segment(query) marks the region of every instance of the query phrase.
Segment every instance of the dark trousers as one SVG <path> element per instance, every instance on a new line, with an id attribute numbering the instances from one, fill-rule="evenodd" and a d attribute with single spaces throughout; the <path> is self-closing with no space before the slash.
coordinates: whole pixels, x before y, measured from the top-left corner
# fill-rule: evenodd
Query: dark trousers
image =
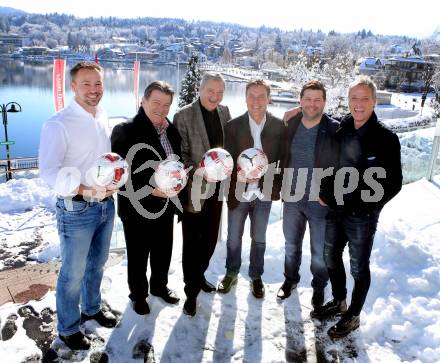
<path id="1" fill-rule="evenodd" d="M 218 231 L 220 223 L 222 206 L 222 202 L 218 200 L 218 194 L 216 193 L 205 201 L 204 205 L 199 213 L 192 213 L 184 211 L 182 222 L 183 245 L 182 258 L 182 263 L 185 287 L 184 289 L 188 298 L 196 298 L 200 291 L 202 283 L 204 280 L 204 274 L 209 265 L 210 259 L 214 252 L 218 237 Z"/>
<path id="2" fill-rule="evenodd" d="M 350 260 L 350 272 L 354 279 L 354 286 L 349 311 L 352 315 L 359 315 L 364 304 L 369 288 L 371 280 L 369 264 L 374 237 L 376 230 L 380 211 L 362 215 L 357 215 L 341 212 L 330 211 L 327 216 L 326 231 L 326 239 L 324 249 L 324 258 L 327 266 L 332 287 L 333 297 L 338 300 L 342 300 L 346 298 L 347 293 L 346 286 L 346 276 L 342 257 L 345 246 L 348 244 Z"/>
<path id="3" fill-rule="evenodd" d="M 130 293 L 129 298 L 134 301 L 139 300 L 144 300 L 148 295 L 149 288 L 153 294 L 159 295 L 166 290 L 168 279 L 168 272 L 171 260 L 173 240 L 173 220 L 174 214 L 167 211 L 161 217 L 154 219 L 148 219 L 141 216 L 131 216 L 122 219 L 127 251 L 128 284 Z M 146 275 L 149 256 L 151 269 L 150 282 L 150 287 Z"/>

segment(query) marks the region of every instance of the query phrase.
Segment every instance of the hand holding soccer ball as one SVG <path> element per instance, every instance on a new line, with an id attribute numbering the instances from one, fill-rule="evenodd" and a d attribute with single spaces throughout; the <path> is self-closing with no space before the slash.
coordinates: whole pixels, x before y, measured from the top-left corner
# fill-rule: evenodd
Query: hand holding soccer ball
<path id="1" fill-rule="evenodd" d="M 94 184 L 98 187 L 103 187 L 107 190 L 116 190 L 122 187 L 128 179 L 128 164 L 119 154 L 108 152 L 110 153 L 105 153 L 98 157 L 93 166 L 89 171 L 89 174 Z"/>
<path id="2" fill-rule="evenodd" d="M 188 178 L 187 173 L 182 163 L 176 160 L 164 160 L 159 164 L 157 169 L 154 174 L 154 179 L 160 192 L 162 192 L 165 197 L 172 197 L 177 195 L 185 186 L 187 182 Z M 162 195 L 158 195 L 156 196 L 163 197 Z"/>
<path id="3" fill-rule="evenodd" d="M 229 152 L 224 149 L 220 148 L 214 148 L 207 151 L 198 165 L 203 169 L 203 175 L 206 180 L 215 182 L 224 180 L 230 176 L 232 172 L 233 168 L 233 161 L 232 157 Z"/>
<path id="4" fill-rule="evenodd" d="M 255 148 L 250 148 L 243 151 L 239 156 L 237 160 L 237 165 L 238 179 L 244 182 L 255 181 L 259 179 L 267 172 L 268 166 L 268 159 L 265 153 L 261 149 Z"/>

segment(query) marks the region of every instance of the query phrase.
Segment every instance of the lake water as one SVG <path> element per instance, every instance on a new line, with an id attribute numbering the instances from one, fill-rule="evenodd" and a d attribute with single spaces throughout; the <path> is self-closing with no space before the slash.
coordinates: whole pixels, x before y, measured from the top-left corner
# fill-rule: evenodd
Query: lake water
<path id="1" fill-rule="evenodd" d="M 22 107 L 22 113 L 8 113 L 8 138 L 16 143 L 10 147 L 11 157 L 36 156 L 38 151 L 39 137 L 42 123 L 55 112 L 53 103 L 52 90 L 52 78 L 53 66 L 52 62 L 35 62 L 18 60 L 0 59 L 0 103 L 5 104 L 12 101 L 18 102 Z M 121 116 L 132 117 L 136 112 L 135 101 L 133 93 L 133 71 L 128 69 L 117 69 L 111 64 L 103 64 L 104 70 L 105 93 L 101 103 L 106 110 L 109 116 Z M 179 84 L 185 73 L 185 68 L 166 65 L 160 65 L 142 64 L 140 75 L 140 94 L 152 80 L 164 80 L 168 82 L 177 90 Z M 238 116 L 246 111 L 245 96 L 245 83 L 227 82 L 224 99 L 222 103 L 229 106 L 233 118 Z M 69 102 L 73 95 L 69 88 L 69 80 L 68 71 L 76 63 L 72 61 L 66 65 L 66 92 L 65 105 Z M 288 106 L 280 104 L 269 106 L 269 111 L 281 118 Z M 178 96 L 174 100 L 169 117 L 171 120 L 177 108 Z M 0 145 L 0 159 L 5 157 L 5 147 Z M 0 131 L 0 139 L 4 140 L 3 127 Z"/>

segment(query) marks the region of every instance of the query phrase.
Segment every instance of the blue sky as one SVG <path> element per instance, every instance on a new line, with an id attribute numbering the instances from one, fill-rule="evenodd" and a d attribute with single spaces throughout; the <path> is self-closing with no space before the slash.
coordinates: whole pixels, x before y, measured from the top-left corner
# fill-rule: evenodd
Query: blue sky
<path id="1" fill-rule="evenodd" d="M 206 20 L 230 22 L 251 26 L 259 26 L 263 25 L 278 27 L 285 30 L 292 30 L 301 28 L 326 31 L 335 30 L 339 32 L 354 32 L 364 28 L 376 34 L 399 35 L 406 35 L 420 37 L 429 37 L 440 24 L 440 6 L 438 0 L 425 0 L 421 1 L 407 0 L 402 0 L 398 2 L 383 0 L 369 0 L 365 1 L 347 0 L 316 0 L 299 2 L 294 0 L 263 1 L 257 0 L 224 0 L 220 1 L 200 0 L 191 0 L 139 1 L 129 0 L 117 1 L 77 0 L 73 1 L 61 0 L 1 0 L 1 6 L 10 6 L 30 12 L 43 13 L 55 12 L 72 14 L 80 17 L 99 16 L 135 17 L 142 16 L 183 18 L 187 20 Z"/>

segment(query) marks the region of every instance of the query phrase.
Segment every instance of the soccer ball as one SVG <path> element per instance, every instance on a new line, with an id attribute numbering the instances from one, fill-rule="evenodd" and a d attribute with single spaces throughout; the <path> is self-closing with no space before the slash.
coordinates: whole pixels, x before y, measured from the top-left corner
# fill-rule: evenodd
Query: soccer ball
<path id="1" fill-rule="evenodd" d="M 158 166 L 154 174 L 154 179 L 157 186 L 161 191 L 169 197 L 176 196 L 185 186 L 187 182 L 188 178 L 187 173 L 182 163 L 176 160 L 163 160 Z"/>
<path id="2" fill-rule="evenodd" d="M 258 179 L 262 177 L 267 171 L 268 167 L 268 159 L 265 153 L 261 149 L 255 148 L 250 148 L 243 151 L 239 156 L 237 160 L 237 170 L 241 175 L 247 179 Z"/>
<path id="3" fill-rule="evenodd" d="M 111 190 L 115 190 L 121 188 L 126 182 L 128 178 L 128 165 L 126 161 L 118 154 L 109 152 L 110 153 L 105 153 L 98 157 L 90 171 L 91 178 L 95 185 L 101 186 Z"/>
<path id="4" fill-rule="evenodd" d="M 232 157 L 229 152 L 224 149 L 220 148 L 214 148 L 207 151 L 204 155 L 200 163 L 200 167 L 203 168 L 205 177 L 211 180 L 217 181 L 221 181 L 225 179 L 231 175 L 233 168 L 233 161 Z"/>

